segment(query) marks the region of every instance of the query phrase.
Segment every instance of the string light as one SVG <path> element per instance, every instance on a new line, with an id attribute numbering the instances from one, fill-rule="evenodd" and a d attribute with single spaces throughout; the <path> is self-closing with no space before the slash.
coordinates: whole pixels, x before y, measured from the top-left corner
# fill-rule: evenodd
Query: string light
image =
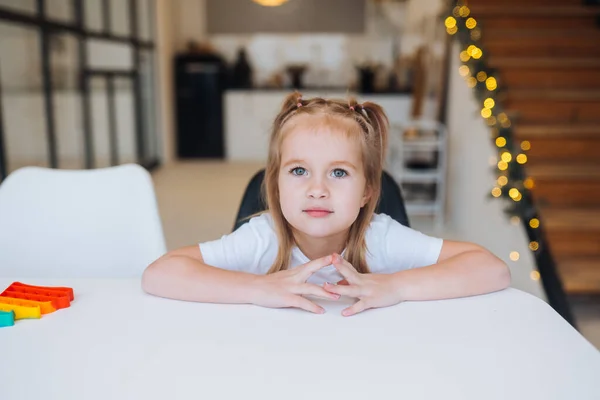
<path id="1" fill-rule="evenodd" d="M 535 281 L 538 281 L 540 278 L 540 273 L 537 271 L 532 271 L 530 274 L 530 278 Z"/>
<path id="2" fill-rule="evenodd" d="M 501 159 L 505 162 L 507 163 L 511 161 L 512 159 L 512 155 L 508 152 L 506 151 L 501 154 Z"/>
<path id="3" fill-rule="evenodd" d="M 498 156 L 491 156 L 489 160 L 491 166 L 497 166 L 499 172 L 494 186 L 491 190 L 492 196 L 497 198 L 506 196 L 517 202 L 522 200 L 524 195 L 520 190 L 531 190 L 534 186 L 534 180 L 529 177 L 521 181 L 511 173 L 507 173 L 510 164 L 513 160 L 522 165 L 528 163 L 528 158 L 525 152 L 531 149 L 530 141 L 517 142 L 520 148 L 514 149 L 515 155 L 511 154 L 513 150 L 513 139 L 510 130 L 506 132 L 498 130 L 511 128 L 511 122 L 506 113 L 502 111 L 502 105 L 497 104 L 494 94 L 490 93 L 498 89 L 498 82 L 496 78 L 490 75 L 490 71 L 485 71 L 486 64 L 471 60 L 478 60 L 484 56 L 483 51 L 476 42 L 481 39 L 482 33 L 477 21 L 473 17 L 469 17 L 471 11 L 466 5 L 453 7 L 452 14 L 446 18 L 444 22 L 448 35 L 455 35 L 460 29 L 462 34 L 468 32 L 471 40 L 458 55 L 463 64 L 458 67 L 458 72 L 465 80 L 468 88 L 475 88 L 479 97 L 484 85 L 488 92 L 482 96 L 483 103 L 480 113 L 490 128 L 490 136 L 499 150 Z M 537 251 L 540 247 L 540 243 L 532 239 L 529 243 L 530 250 Z M 521 224 L 521 218 L 517 215 L 513 215 L 510 219 L 510 224 L 517 225 Z M 512 261 L 519 261 L 520 255 L 516 250 L 509 254 Z M 527 220 L 532 227 L 537 228 L 540 222 L 536 219 Z M 521 206 L 514 205 L 510 208 L 518 214 Z M 535 271 L 531 273 L 532 279 L 539 279 L 539 273 Z M 462 35 L 460 39 L 465 39 Z M 477 83 L 482 83 L 481 87 Z M 499 114 L 495 115 L 496 110 Z"/>
<path id="4" fill-rule="evenodd" d="M 529 226 L 534 229 L 538 228 L 540 224 L 540 223 L 539 219 L 535 218 L 532 218 L 529 222 Z"/>
<path id="5" fill-rule="evenodd" d="M 512 261 L 518 261 L 520 257 L 520 254 L 516 251 L 512 251 L 509 256 Z"/>
<path id="6" fill-rule="evenodd" d="M 496 125 L 497 121 L 495 117 L 493 116 L 491 116 L 491 117 L 486 120 L 488 121 L 486 121 L 489 126 L 493 126 Z"/>
<path id="7" fill-rule="evenodd" d="M 532 189 L 534 186 L 534 180 L 531 178 L 526 178 L 523 183 L 524 187 L 528 189 Z"/>
<path id="8" fill-rule="evenodd" d="M 454 28 L 456 25 L 456 18 L 452 17 L 448 17 L 444 23 L 446 26 L 446 28 Z"/>
<path id="9" fill-rule="evenodd" d="M 456 19 L 454 17 L 450 16 L 446 18 L 445 23 L 446 28 L 451 28 L 456 27 L 457 23 Z"/>
<path id="10" fill-rule="evenodd" d="M 515 188 L 513 188 L 509 190 L 509 196 L 516 202 L 520 201 L 522 198 L 522 194 Z"/>

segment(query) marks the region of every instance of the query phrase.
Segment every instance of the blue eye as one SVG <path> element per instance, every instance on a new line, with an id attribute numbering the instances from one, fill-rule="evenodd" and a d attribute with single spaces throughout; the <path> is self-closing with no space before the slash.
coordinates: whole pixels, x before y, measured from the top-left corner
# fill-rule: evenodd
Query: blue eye
<path id="1" fill-rule="evenodd" d="M 295 167 L 290 170 L 290 173 L 293 175 L 300 176 L 305 175 L 306 171 L 306 169 L 301 167 Z"/>
<path id="2" fill-rule="evenodd" d="M 338 168 L 333 171 L 332 174 L 335 178 L 342 178 L 348 175 L 347 171 Z"/>

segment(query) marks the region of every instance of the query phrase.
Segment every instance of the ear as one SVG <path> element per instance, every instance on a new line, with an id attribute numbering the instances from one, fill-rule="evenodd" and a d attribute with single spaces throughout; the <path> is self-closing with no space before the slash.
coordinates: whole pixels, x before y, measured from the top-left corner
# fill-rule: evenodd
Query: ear
<path id="1" fill-rule="evenodd" d="M 365 206 L 370 199 L 372 194 L 372 191 L 370 187 L 366 187 L 365 190 L 364 194 L 361 200 L 361 208 Z"/>

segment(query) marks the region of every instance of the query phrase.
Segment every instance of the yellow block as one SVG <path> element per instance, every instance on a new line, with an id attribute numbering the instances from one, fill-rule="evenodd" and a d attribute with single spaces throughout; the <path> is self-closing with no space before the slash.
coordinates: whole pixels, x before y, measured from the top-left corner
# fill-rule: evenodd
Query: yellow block
<path id="1" fill-rule="evenodd" d="M 7 311 L 5 312 L 13 311 L 16 319 L 37 318 L 38 320 L 41 316 L 41 311 L 39 306 L 33 306 L 35 307 L 27 306 L 21 306 L 10 304 L 0 303 L 0 311 Z"/>
<path id="2" fill-rule="evenodd" d="M 20 306 L 29 307 L 33 307 L 38 306 L 40 309 L 42 315 L 54 312 L 57 309 L 53 306 L 51 301 L 38 301 L 15 298 L 10 297 L 0 296 L 0 303 L 5 304 L 10 304 Z"/>

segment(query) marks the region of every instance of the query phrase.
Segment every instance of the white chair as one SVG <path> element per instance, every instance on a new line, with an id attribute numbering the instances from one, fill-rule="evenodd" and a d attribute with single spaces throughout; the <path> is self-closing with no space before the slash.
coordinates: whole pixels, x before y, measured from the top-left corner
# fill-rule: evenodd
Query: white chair
<path id="1" fill-rule="evenodd" d="M 165 252 L 166 248 L 152 181 L 149 173 L 139 165 L 128 164 L 115 167 L 90 170 L 60 170 L 35 167 L 25 167 L 10 174 L 0 186 L 0 276 L 17 278 L 120 277 L 139 277 L 146 266 Z"/>

